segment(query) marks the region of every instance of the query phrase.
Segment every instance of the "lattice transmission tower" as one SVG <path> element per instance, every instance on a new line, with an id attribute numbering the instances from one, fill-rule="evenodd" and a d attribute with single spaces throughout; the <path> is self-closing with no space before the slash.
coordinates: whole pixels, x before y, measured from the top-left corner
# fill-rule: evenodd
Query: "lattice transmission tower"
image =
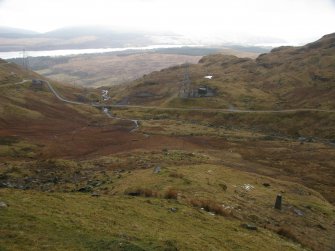
<path id="1" fill-rule="evenodd" d="M 185 98 L 189 97 L 190 95 L 190 85 L 191 83 L 189 71 L 189 64 L 186 63 L 184 67 L 185 67 L 184 72 L 184 77 L 182 82 L 181 85 L 179 96 Z"/>

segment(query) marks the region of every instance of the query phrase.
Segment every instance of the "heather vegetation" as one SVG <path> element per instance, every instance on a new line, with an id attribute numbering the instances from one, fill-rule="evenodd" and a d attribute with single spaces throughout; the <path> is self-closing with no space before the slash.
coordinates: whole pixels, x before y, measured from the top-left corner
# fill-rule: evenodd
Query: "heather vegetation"
<path id="1" fill-rule="evenodd" d="M 101 89 L 84 88 L 54 82 L 11 63 L 0 61 L 0 250 L 281 250 L 334 250 L 335 203 L 334 128 L 334 73 L 331 69 L 334 51 L 334 35 L 328 35 L 319 41 L 299 48 L 279 48 L 254 60 L 223 55 L 206 56 L 197 64 L 188 66 L 192 86 L 197 87 L 207 84 L 215 95 L 206 97 L 181 97 L 179 87 L 185 73 L 185 66 L 175 66 L 149 74 L 125 86 L 119 86 L 119 92 L 109 87 L 111 99 L 101 99 Z M 110 107 L 122 103 L 138 106 Z M 51 92 L 49 81 L 61 99 Z M 279 196 L 282 200 L 280 207 L 274 208 Z M 204 79 L 205 74 L 212 74 L 214 79 Z"/>

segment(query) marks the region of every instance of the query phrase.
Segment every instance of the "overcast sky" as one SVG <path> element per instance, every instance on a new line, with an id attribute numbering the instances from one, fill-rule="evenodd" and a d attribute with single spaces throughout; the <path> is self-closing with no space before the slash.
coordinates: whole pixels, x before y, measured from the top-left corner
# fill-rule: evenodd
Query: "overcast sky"
<path id="1" fill-rule="evenodd" d="M 282 39 L 290 43 L 301 43 L 313 40 L 325 34 L 335 32 L 335 0 L 208 0 L 96 0 L 92 1 L 84 0 L 0 0 L 0 25 L 22 28 L 43 32 L 66 26 L 88 25 L 110 25 L 116 27 L 131 29 L 157 31 L 170 31 L 187 35 L 207 38 L 216 37 L 251 36 L 270 37 Z"/>

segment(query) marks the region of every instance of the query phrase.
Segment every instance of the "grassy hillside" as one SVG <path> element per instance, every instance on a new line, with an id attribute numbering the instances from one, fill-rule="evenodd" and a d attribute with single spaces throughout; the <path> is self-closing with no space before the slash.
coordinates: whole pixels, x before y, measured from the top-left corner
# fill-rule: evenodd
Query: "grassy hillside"
<path id="1" fill-rule="evenodd" d="M 146 104 L 173 107 L 201 107 L 247 109 L 255 110 L 260 109 L 281 109 L 304 108 L 335 109 L 335 79 L 334 70 L 335 59 L 334 34 L 330 34 L 313 43 L 300 47 L 281 47 L 274 49 L 269 54 L 263 54 L 254 60 L 249 58 L 241 58 L 219 54 L 203 57 L 198 64 L 168 68 L 145 76 L 123 90 L 122 94 L 115 95 L 115 101 L 125 101 L 130 104 Z M 180 94 L 184 77 L 187 71 L 190 79 L 190 90 L 197 92 L 198 88 L 206 86 L 210 87 L 214 93 L 213 97 L 195 98 L 186 98 Z M 205 79 L 205 75 L 213 75 L 213 80 Z"/>
<path id="2" fill-rule="evenodd" d="M 192 56 L 152 53 L 137 53 L 133 54 L 108 54 L 86 55 L 82 55 L 62 58 L 64 61 L 55 65 L 47 66 L 36 71 L 40 74 L 55 80 L 64 82 L 73 83 L 75 80 L 77 85 L 95 87 L 118 84 L 133 80 L 140 77 L 145 74 L 171 66 L 181 64 L 185 62 L 190 62 L 195 63 L 201 58 L 198 56 Z M 55 59 L 50 59 L 52 65 L 54 60 Z M 38 59 L 33 59 L 33 61 L 40 60 Z M 36 65 L 42 64 L 37 62 Z"/>
<path id="3" fill-rule="evenodd" d="M 335 201 L 334 130 L 334 113 L 310 112 L 238 114 L 215 111 L 158 110 L 151 108 L 112 109 L 111 114 L 121 118 L 139 119 L 139 128 L 135 129 L 133 121 L 108 118 L 99 110 L 87 105 L 73 105 L 57 100 L 44 85 L 37 87 L 32 85 L 31 79 L 43 77 L 2 61 L 0 67 L 0 220 L 0 250 L 229 250 L 321 250 L 332 251 L 334 246 Z M 247 89 L 242 79 L 252 76 L 245 72 L 235 75 L 246 64 L 254 65 L 265 76 L 271 70 L 250 59 L 241 59 L 231 56 L 214 55 L 202 59 L 200 63 L 189 67 L 192 78 L 202 83 L 204 74 L 212 74 L 216 77 L 208 82 L 217 96 L 205 98 L 180 98 L 177 94 L 178 83 L 170 79 L 176 73 L 183 77 L 185 67 L 174 67 L 150 74 L 137 82 L 135 89 L 130 85 L 112 93 L 113 101 L 123 99 L 124 103 L 152 104 L 157 106 L 208 107 L 221 107 L 232 104 L 237 96 L 251 93 L 257 97 L 253 107 L 260 108 L 270 103 L 276 104 L 281 89 L 269 92 L 262 83 L 256 81 Z M 100 96 L 98 90 L 82 89 L 53 83 L 58 93 L 70 100 L 87 102 Z M 283 201 L 282 210 L 273 209 L 277 194 L 282 194 Z M 319 94 L 321 107 L 329 110 L 328 96 Z M 222 88 L 222 82 L 236 80 L 236 86 Z M 225 92 L 233 94 L 224 97 L 219 95 Z M 161 172 L 154 173 L 158 166 Z"/>
<path id="4" fill-rule="evenodd" d="M 334 209 L 319 194 L 300 185 L 287 182 L 281 182 L 262 176 L 253 175 L 232 170 L 223 166 L 212 165 L 172 166 L 163 167 L 161 174 L 154 174 L 152 169 L 116 172 L 112 170 L 101 169 L 101 173 L 96 171 L 90 186 L 80 182 L 81 177 L 91 175 L 87 166 L 77 169 L 72 166 L 72 171 L 77 174 L 77 182 L 72 181 L 69 163 L 64 171 L 68 173 L 67 181 L 60 178 L 44 192 L 34 190 L 22 191 L 10 189 L 0 189 L 0 199 L 10 205 L 2 210 L 1 219 L 2 225 L 1 232 L 4 237 L 0 242 L 0 246 L 7 250 L 25 249 L 40 250 L 47 247 L 51 250 L 135 250 L 303 250 L 308 247 L 318 250 L 332 250 L 334 232 L 331 225 L 334 220 Z M 278 192 L 284 193 L 284 204 L 282 212 L 273 208 L 274 199 Z M 248 230 L 243 224 L 257 227 L 257 230 Z M 316 237 L 308 240 L 305 235 Z M 20 220 L 20 226 L 14 223 Z M 271 187 L 264 187 L 265 182 Z M 57 166 L 61 168 L 60 161 Z"/>
<path id="5" fill-rule="evenodd" d="M 165 68 L 186 63 L 197 63 L 202 56 L 217 53 L 223 53 L 229 55 L 234 55 L 242 57 L 250 57 L 255 58 L 261 53 L 252 51 L 257 49 L 257 47 L 254 48 L 242 47 L 237 50 L 223 47 L 219 48 L 195 47 L 182 47 L 180 48 L 154 49 L 150 50 L 131 50 L 120 52 L 112 52 L 100 54 L 90 54 L 54 57 L 29 57 L 29 65 L 31 69 L 48 78 L 58 81 L 71 84 L 76 84 L 77 86 L 96 87 L 123 84 L 141 77 L 154 71 L 158 71 Z M 9 59 L 9 61 L 18 64 L 22 64 L 22 58 Z M 263 52 L 267 50 L 258 49 Z"/>
<path id="6" fill-rule="evenodd" d="M 15 64 L 9 63 L 7 61 L 0 59 L 0 88 L 4 85 L 9 85 L 15 83 L 20 82 L 24 79 L 30 78 L 30 79 L 35 77 L 38 75 L 35 73 L 30 71 L 26 71 L 21 67 Z"/>
<path id="7" fill-rule="evenodd" d="M 46 138 L 50 137 L 50 132 L 71 132 L 82 126 L 86 126 L 96 123 L 96 121 L 105 122 L 106 118 L 100 111 L 87 105 L 79 106 L 66 104 L 56 99 L 45 84 L 36 87 L 32 83 L 32 79 L 43 79 L 43 77 L 31 71 L 27 71 L 16 65 L 1 61 L 0 66 L 0 140 L 0 158 L 6 159 L 9 155 L 13 158 L 20 157 L 34 158 L 38 152 L 44 146 L 43 142 L 37 142 L 35 138 L 42 137 Z M 54 83 L 56 89 L 66 97 L 72 100 L 77 100 L 85 98 L 85 91 L 82 89 L 76 89 Z"/>

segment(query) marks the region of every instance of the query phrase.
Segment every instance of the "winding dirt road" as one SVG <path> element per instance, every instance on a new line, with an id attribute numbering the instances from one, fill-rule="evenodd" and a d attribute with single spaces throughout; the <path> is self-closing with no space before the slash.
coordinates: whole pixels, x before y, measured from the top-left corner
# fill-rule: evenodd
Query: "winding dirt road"
<path id="1" fill-rule="evenodd" d="M 74 104 L 79 105 L 90 105 L 94 107 L 101 108 L 124 108 L 147 109 L 161 110 L 190 111 L 206 111 L 211 112 L 234 113 L 281 113 L 306 112 L 316 112 L 335 113 L 335 110 L 326 110 L 322 109 L 304 108 L 291 109 L 273 110 L 251 110 L 231 109 L 209 108 L 175 108 L 163 107 L 151 106 L 129 105 L 110 105 L 94 104 L 90 104 L 68 100 L 59 95 L 50 83 L 49 81 L 42 81 L 45 82 L 52 93 L 60 100 L 66 103 Z M 130 119 L 126 119 L 115 117 L 110 114 L 105 112 L 107 116 L 115 119 L 128 120 L 133 121 L 138 128 L 138 121 L 134 119 L 134 120 Z M 21 85 L 32 80 L 23 80 L 17 83 L 11 84 L 0 85 L 2 87 L 13 85 Z"/>
<path id="2" fill-rule="evenodd" d="M 209 108 L 180 108 L 158 107 L 148 106 L 126 105 L 93 105 L 96 107 L 100 107 L 122 108 L 149 109 L 162 110 L 166 110 L 187 111 L 206 111 L 213 112 L 234 113 L 282 113 L 301 112 L 305 111 L 310 112 L 327 112 L 334 113 L 335 111 L 335 110 L 313 109 L 306 108 L 294 109 L 272 110 L 249 110 L 231 109 Z"/>

